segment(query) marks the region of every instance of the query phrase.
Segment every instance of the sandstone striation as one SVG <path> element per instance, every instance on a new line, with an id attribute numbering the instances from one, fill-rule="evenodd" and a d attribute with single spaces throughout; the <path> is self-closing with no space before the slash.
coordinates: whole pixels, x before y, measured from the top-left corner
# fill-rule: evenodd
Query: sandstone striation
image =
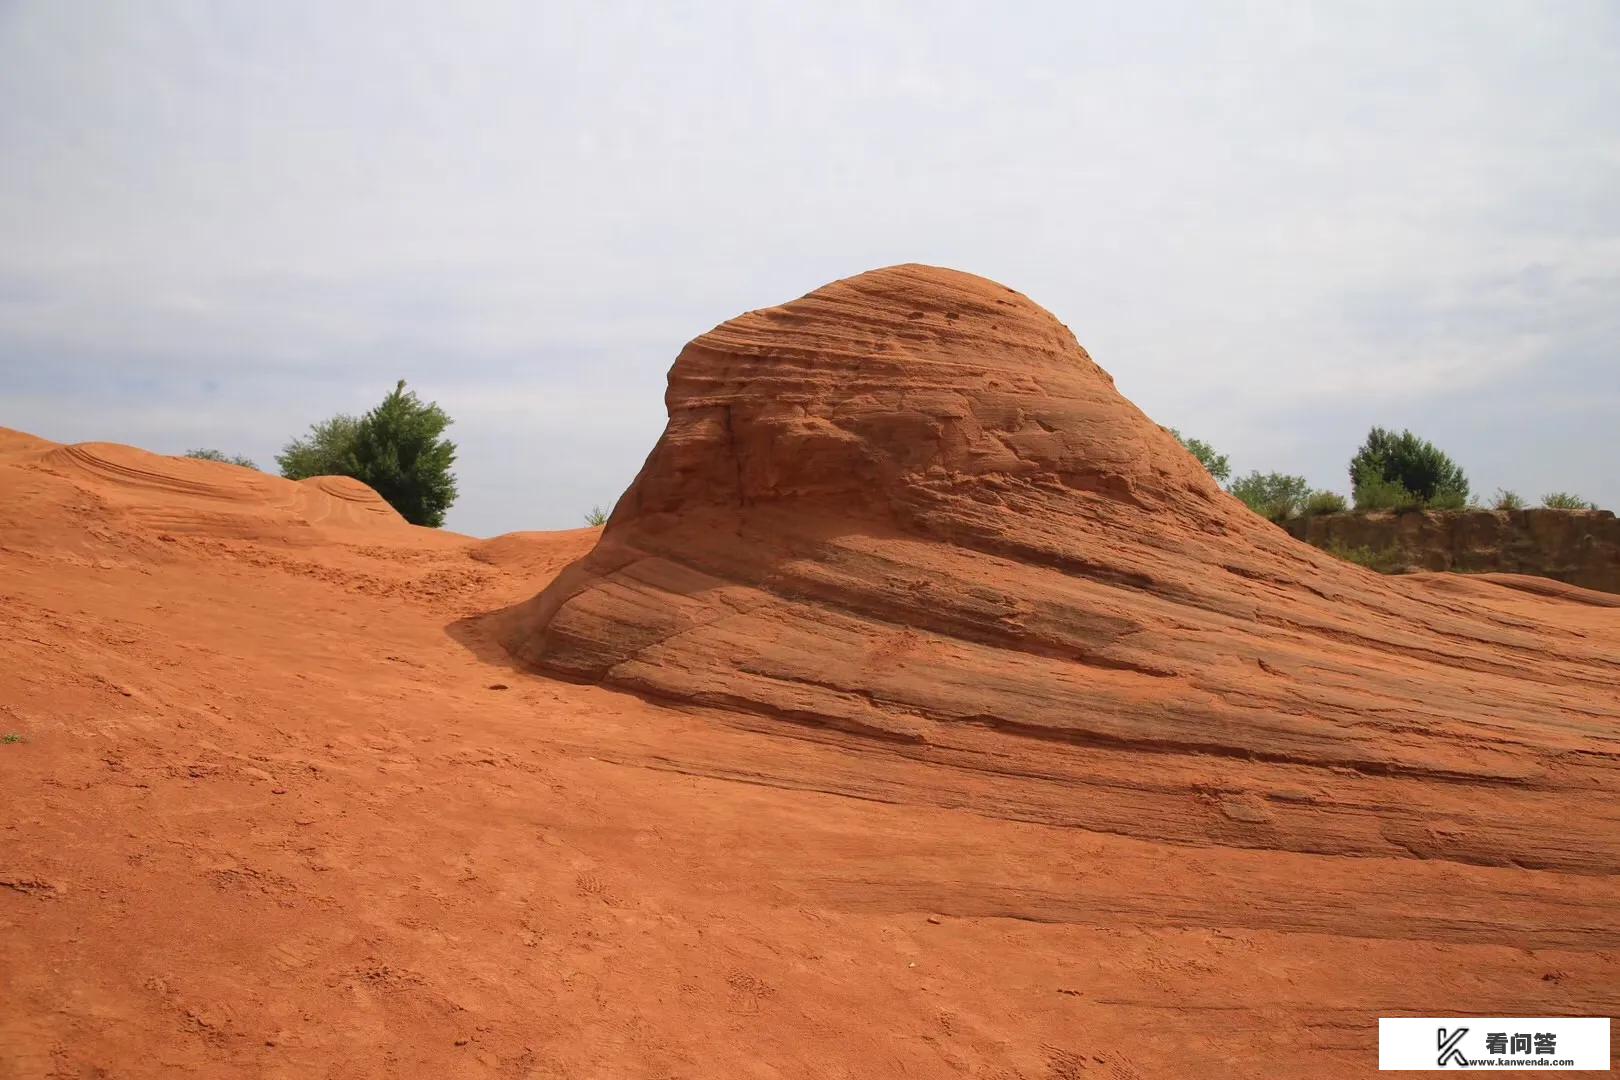
<path id="1" fill-rule="evenodd" d="M 318 476 L 296 482 L 255 469 L 215 461 L 163 455 L 124 445 L 99 442 L 59 444 L 7 428 L 0 428 L 0 464 L 12 464 L 29 474 L 85 484 L 97 502 L 127 526 L 160 529 L 170 534 L 184 533 L 306 543 L 355 530 L 398 536 L 410 529 L 405 519 L 367 484 L 347 476 Z"/>
<path id="2" fill-rule="evenodd" d="M 498 617 L 499 635 L 512 654 L 542 670 L 656 697 L 853 732 L 967 761 L 1041 754 L 1043 771 L 1060 779 L 1089 769 L 1158 770 L 1162 791 L 1104 794 L 1084 808 L 1058 797 L 1029 812 L 1141 835 L 1363 855 L 1408 852 L 1482 864 L 1546 866 L 1609 874 L 1619 865 L 1620 632 L 1608 610 L 1578 588 L 1541 600 L 1491 582 L 1380 577 L 1296 541 L 1226 496 L 1173 438 L 1134 407 L 1054 317 L 1016 291 L 964 273 L 909 264 L 860 275 L 725 323 L 687 345 L 669 373 L 668 425 L 592 551 L 536 597 Z M 1370 806 L 1349 794 L 1358 776 L 1398 779 L 1399 808 Z M 1202 792 L 1215 811 L 1188 818 L 1181 801 Z M 1558 608 L 1556 620 L 1526 612 L 1526 603 Z M 1342 799 L 1339 813 L 1305 808 Z"/>

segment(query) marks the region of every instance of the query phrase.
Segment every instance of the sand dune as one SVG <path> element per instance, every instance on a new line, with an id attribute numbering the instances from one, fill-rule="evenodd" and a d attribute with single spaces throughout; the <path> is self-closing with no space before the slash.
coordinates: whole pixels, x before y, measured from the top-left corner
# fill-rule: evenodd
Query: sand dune
<path id="1" fill-rule="evenodd" d="M 1247 513 L 1127 400 L 1057 321 L 1021 295 L 967 274 L 905 266 L 859 276 L 721 326 L 688 345 L 670 373 L 670 424 L 606 528 L 476 539 L 409 526 L 352 480 L 303 482 L 98 443 L 67 447 L 0 430 L 0 731 L 6 799 L 0 801 L 0 1076 L 955 1076 L 1013 1078 L 1372 1075 L 1378 1015 L 1612 1015 L 1620 1005 L 1620 626 L 1611 597 L 1536 579 L 1431 575 L 1386 579 L 1333 560 Z"/>

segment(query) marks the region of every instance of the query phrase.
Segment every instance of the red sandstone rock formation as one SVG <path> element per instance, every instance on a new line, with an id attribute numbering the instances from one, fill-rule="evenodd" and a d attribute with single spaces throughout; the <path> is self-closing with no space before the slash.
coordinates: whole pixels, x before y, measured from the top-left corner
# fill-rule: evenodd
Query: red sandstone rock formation
<path id="1" fill-rule="evenodd" d="M 910 268 L 870 275 L 720 328 L 682 356 L 671 393 L 672 428 L 592 554 L 537 600 L 524 600 L 598 541 L 597 529 L 478 540 L 405 524 L 358 483 L 304 482 L 97 443 L 68 448 L 0 428 L 0 929 L 0 1075 L 695 1076 L 1351 1078 L 1373 1072 L 1379 1015 L 1610 1016 L 1620 1009 L 1616 701 L 1620 599 L 1530 577 L 1376 576 L 1318 553 L 1244 513 L 1116 393 L 1056 322 L 1019 296 L 964 275 Z M 542 665 L 634 694 L 515 672 L 490 629 Z"/>
<path id="2" fill-rule="evenodd" d="M 1556 624 L 1506 609 L 1518 596 L 1485 581 L 1382 578 L 1295 541 L 1224 494 L 1173 438 L 1132 406 L 1057 319 L 1015 291 L 963 273 L 911 265 L 866 273 L 719 326 L 685 347 L 669 375 L 669 424 L 593 551 L 532 600 L 504 614 L 500 633 L 513 654 L 548 671 L 680 701 L 841 728 L 921 746 L 938 761 L 1041 755 L 1054 778 L 1077 766 L 1160 771 L 1165 789 L 1043 811 L 1132 833 L 1358 854 L 1413 850 L 1466 862 L 1611 871 L 1620 864 L 1619 747 L 1620 632 L 1580 589 L 1561 592 Z M 1400 778 L 1398 807 L 1354 805 L 1348 789 L 1374 775 Z M 1188 818 L 1179 801 L 1202 789 L 1224 813 Z M 1307 809 L 1323 798 L 1347 800 L 1340 814 Z M 1249 792 L 1228 808 L 1220 792 Z"/>

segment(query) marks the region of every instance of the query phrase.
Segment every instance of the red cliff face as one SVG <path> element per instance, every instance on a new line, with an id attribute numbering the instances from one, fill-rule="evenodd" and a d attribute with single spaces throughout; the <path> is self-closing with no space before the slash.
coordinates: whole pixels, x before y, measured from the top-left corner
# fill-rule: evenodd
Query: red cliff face
<path id="1" fill-rule="evenodd" d="M 652 696 L 844 730 L 1049 776 L 1075 765 L 1166 779 L 1063 811 L 1129 833 L 1356 854 L 1419 850 L 1466 862 L 1613 869 L 1620 860 L 1616 754 L 1620 749 L 1620 633 L 1596 596 L 1569 589 L 1545 600 L 1488 581 L 1380 577 L 1295 541 L 1224 494 L 1173 438 L 1134 407 L 1054 317 L 1017 292 L 960 272 L 908 265 L 863 274 L 722 325 L 686 346 L 669 374 L 668 426 L 592 552 L 499 622 L 508 649 L 537 668 Z M 1200 792 L 1237 812 L 1189 813 L 1186 800 Z M 1309 808 L 1342 796 L 1342 814 Z"/>

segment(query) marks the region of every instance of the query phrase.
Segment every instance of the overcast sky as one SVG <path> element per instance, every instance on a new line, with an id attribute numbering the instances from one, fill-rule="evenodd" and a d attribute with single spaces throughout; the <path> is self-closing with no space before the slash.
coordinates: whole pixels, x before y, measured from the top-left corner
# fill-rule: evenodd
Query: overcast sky
<path id="1" fill-rule="evenodd" d="M 1147 414 L 1228 451 L 1237 471 L 1282 469 L 1346 492 L 1346 462 L 1370 425 L 1409 426 L 1453 454 L 1478 492 L 1570 490 L 1620 508 L 1620 5 L 1611 2 L 1481 3 L 646 4 L 303 2 L 0 0 L 0 423 L 62 441 L 113 440 L 171 453 L 209 445 L 270 466 L 284 441 L 334 411 L 363 412 L 401 377 L 453 415 L 462 495 L 448 525 L 473 534 L 578 525 L 593 503 L 611 507 L 662 430 L 664 375 L 683 343 L 722 320 L 872 267 L 917 260 L 980 273 L 1025 292 L 1057 314 Z"/>

